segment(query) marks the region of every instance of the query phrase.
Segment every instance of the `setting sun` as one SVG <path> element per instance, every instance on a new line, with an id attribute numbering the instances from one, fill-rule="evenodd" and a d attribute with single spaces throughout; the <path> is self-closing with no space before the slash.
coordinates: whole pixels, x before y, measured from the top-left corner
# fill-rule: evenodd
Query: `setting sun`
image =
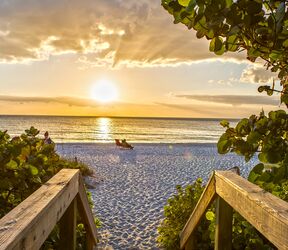
<path id="1" fill-rule="evenodd" d="M 92 87 L 92 90 L 91 95 L 94 100 L 104 103 L 112 102 L 117 100 L 118 98 L 118 90 L 115 85 L 115 84 L 107 80 L 102 80 L 98 82 Z"/>

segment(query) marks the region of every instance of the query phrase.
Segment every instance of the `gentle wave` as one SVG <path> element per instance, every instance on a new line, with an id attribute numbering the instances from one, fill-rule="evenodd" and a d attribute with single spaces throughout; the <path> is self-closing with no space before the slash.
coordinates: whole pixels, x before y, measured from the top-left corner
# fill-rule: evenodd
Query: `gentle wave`
<path id="1" fill-rule="evenodd" d="M 126 138 L 129 142 L 140 143 L 215 143 L 224 130 L 219 124 L 220 119 L 200 119 L 144 118 L 111 118 L 85 117 L 31 116 L 0 116 L 0 130 L 7 130 L 13 136 L 21 134 L 24 130 L 33 126 L 40 130 L 42 136 L 45 131 L 49 131 L 51 138 L 58 143 L 74 142 L 93 143 L 112 143 L 117 138 L 122 139 Z M 235 119 L 232 123 L 236 123 Z"/>

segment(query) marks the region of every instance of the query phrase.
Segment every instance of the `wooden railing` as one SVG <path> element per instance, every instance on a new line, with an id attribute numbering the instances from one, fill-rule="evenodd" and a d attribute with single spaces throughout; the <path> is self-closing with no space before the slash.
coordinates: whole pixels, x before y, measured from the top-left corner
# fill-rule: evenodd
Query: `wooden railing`
<path id="1" fill-rule="evenodd" d="M 233 208 L 238 212 L 272 243 L 279 249 L 288 249 L 288 203 L 278 198 L 246 180 L 235 173 L 231 171 L 215 171 L 209 181 L 193 212 L 180 235 L 180 248 L 185 250 L 190 249 L 197 249 L 195 236 L 194 234 L 195 230 L 206 210 L 216 197 L 216 216 L 215 249 L 223 250 L 232 249 L 232 222 Z"/>
<path id="2" fill-rule="evenodd" d="M 0 249 L 17 249 L 21 250 L 26 249 L 39 249 L 47 238 L 58 221 L 60 222 L 60 244 L 59 249 L 67 249 L 72 250 L 76 248 L 76 223 L 77 211 L 83 222 L 87 233 L 87 249 L 92 250 L 97 241 L 97 232 L 92 213 L 79 170 L 69 169 L 63 169 L 10 212 L 0 220 Z"/>

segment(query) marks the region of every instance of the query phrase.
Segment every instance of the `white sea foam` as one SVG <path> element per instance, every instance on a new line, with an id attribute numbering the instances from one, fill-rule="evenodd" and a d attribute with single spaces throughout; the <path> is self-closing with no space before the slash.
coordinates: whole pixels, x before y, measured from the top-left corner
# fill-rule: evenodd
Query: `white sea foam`
<path id="1" fill-rule="evenodd" d="M 75 157 L 88 164 L 94 171 L 97 178 L 89 180 L 97 187 L 91 190 L 94 206 L 94 212 L 102 222 L 102 226 L 99 231 L 100 235 L 99 249 L 158 249 L 156 241 L 157 235 L 157 228 L 163 216 L 163 208 L 168 198 L 174 193 L 176 184 L 186 185 L 195 181 L 197 177 L 201 177 L 206 181 L 213 169 L 227 169 L 239 165 L 242 175 L 246 176 L 256 159 L 252 159 L 248 164 L 240 157 L 233 154 L 223 155 L 217 155 L 216 144 L 135 144 L 134 150 L 122 150 L 111 144 L 60 144 L 56 147 L 60 154 L 67 157 Z"/>

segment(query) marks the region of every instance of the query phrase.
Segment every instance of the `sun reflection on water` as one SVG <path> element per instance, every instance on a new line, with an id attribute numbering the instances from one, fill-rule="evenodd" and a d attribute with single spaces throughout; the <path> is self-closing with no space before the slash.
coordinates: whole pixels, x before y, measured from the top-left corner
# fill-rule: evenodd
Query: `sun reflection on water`
<path id="1" fill-rule="evenodd" d="M 98 118 L 96 124 L 96 129 L 98 132 L 99 133 L 97 137 L 101 140 L 104 141 L 108 141 L 112 139 L 111 136 L 111 119 L 109 118 Z"/>

